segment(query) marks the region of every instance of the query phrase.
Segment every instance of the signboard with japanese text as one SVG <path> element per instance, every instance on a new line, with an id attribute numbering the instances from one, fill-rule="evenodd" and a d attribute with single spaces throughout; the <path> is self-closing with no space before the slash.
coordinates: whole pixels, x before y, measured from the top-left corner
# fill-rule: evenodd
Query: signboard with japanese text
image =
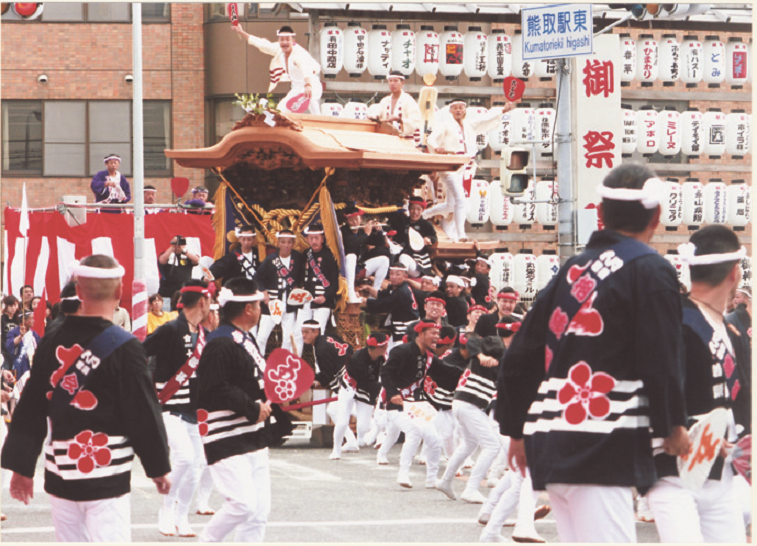
<path id="1" fill-rule="evenodd" d="M 592 4 L 562 4 L 521 9 L 521 20 L 523 56 L 523 60 L 532 60 L 570 57 L 582 55 L 589 55 L 593 52 Z"/>
<path id="2" fill-rule="evenodd" d="M 579 220 L 578 225 L 590 226 L 592 230 L 597 227 L 595 205 L 601 201 L 596 189 L 612 168 L 621 164 L 623 127 L 622 122 L 620 77 L 622 68 L 619 38 L 616 34 L 600 35 L 594 42 L 594 55 L 571 60 L 571 132 L 575 137 L 573 143 L 573 177 L 579 217 L 593 214 L 593 221 L 586 223 Z M 579 239 L 582 240 L 587 233 L 579 233 Z"/>

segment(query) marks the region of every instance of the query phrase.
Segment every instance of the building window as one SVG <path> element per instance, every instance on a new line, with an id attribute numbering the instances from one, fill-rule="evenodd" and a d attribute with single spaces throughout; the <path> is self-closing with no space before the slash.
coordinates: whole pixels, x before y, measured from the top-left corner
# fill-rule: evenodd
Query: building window
<path id="1" fill-rule="evenodd" d="M 143 23 L 166 23 L 170 22 L 170 3 L 142 3 L 142 17 Z"/>
<path id="2" fill-rule="evenodd" d="M 44 103 L 44 135 L 43 176 L 85 176 L 86 138 L 86 101 L 49 101 Z"/>
<path id="3" fill-rule="evenodd" d="M 126 101 L 89 102 L 88 128 L 89 132 L 88 176 L 92 176 L 103 169 L 103 158 L 112 153 L 118 154 L 121 158 L 120 172 L 132 174 L 131 139 L 132 120 L 131 103 Z"/>
<path id="4" fill-rule="evenodd" d="M 3 100 L 2 105 L 2 173 L 11 172 L 22 174 L 36 174 L 42 172 L 42 101 L 13 101 Z"/>
<path id="5" fill-rule="evenodd" d="M 171 161 L 165 155 L 164 150 L 170 148 L 171 122 L 171 105 L 169 101 L 145 101 L 143 105 L 143 119 L 144 167 L 145 173 L 153 176 L 171 173 Z"/>
<path id="6" fill-rule="evenodd" d="M 84 12 L 84 3 L 61 2 L 61 3 L 48 2 L 44 4 L 41 20 L 44 22 L 81 22 L 85 21 Z"/>
<path id="7" fill-rule="evenodd" d="M 131 3 L 123 2 L 94 2 L 90 3 L 72 2 L 45 2 L 41 16 L 37 21 L 52 23 L 82 22 L 99 23 L 131 23 L 132 15 Z M 170 23 L 170 3 L 142 3 L 142 15 L 143 23 Z M 22 21 L 11 8 L 2 13 L 2 22 Z M 28 24 L 34 21 L 27 21 Z"/>
<path id="8" fill-rule="evenodd" d="M 93 2 L 87 4 L 87 22 L 123 22 L 127 23 L 131 21 L 131 5 L 128 3 L 112 2 Z"/>

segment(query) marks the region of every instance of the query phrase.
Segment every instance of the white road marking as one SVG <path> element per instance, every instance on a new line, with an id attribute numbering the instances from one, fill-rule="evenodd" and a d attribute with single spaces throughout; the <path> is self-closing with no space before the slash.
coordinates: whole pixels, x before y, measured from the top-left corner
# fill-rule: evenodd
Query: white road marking
<path id="1" fill-rule="evenodd" d="M 287 478 L 302 481 L 323 481 L 335 483 L 343 481 L 341 477 L 337 475 L 324 472 L 306 466 L 275 459 L 271 459 L 270 464 L 271 470 L 280 472 L 286 475 Z"/>

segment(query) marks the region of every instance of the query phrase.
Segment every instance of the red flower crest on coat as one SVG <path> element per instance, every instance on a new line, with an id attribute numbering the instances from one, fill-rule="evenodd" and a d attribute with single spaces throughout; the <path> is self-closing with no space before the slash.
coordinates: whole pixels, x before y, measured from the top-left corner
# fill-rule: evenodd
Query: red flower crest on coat
<path id="1" fill-rule="evenodd" d="M 557 307 L 550 318 L 549 323 L 549 328 L 559 340 L 562 334 L 563 334 L 568 323 L 568 317 L 566 313 L 559 307 Z"/>
<path id="2" fill-rule="evenodd" d="M 548 373 L 554 354 L 553 356 L 553 351 L 547 346 L 545 346 L 545 373 Z"/>
<path id="3" fill-rule="evenodd" d="M 104 433 L 99 433 L 95 434 L 90 430 L 84 430 L 75 437 L 75 442 L 70 444 L 67 455 L 71 459 L 77 461 L 77 469 L 84 474 L 92 472 L 96 466 L 103 467 L 108 465 L 111 461 L 111 452 L 108 446 L 108 436 Z"/>
<path id="4" fill-rule="evenodd" d="M 612 390 L 616 383 L 615 379 L 603 372 L 592 373 L 590 366 L 584 361 L 580 361 L 572 366 L 569 371 L 569 378 L 558 393 L 558 400 L 564 407 L 563 416 L 570 425 L 579 425 L 590 416 L 596 419 L 604 419 L 610 412 L 610 399 L 605 395 Z"/>
<path id="5" fill-rule="evenodd" d="M 588 274 L 583 274 L 572 286 L 570 293 L 579 303 L 583 303 L 589 295 L 593 292 L 597 285 L 596 281 Z"/>
<path id="6" fill-rule="evenodd" d="M 427 375 L 424 381 L 424 391 L 429 394 L 433 396 L 436 392 L 437 384 L 428 376 Z"/>
<path id="7" fill-rule="evenodd" d="M 198 409 L 196 414 L 197 416 L 198 426 L 200 435 L 203 436 L 207 435 L 208 431 L 208 426 L 207 422 L 208 416 L 208 412 L 203 409 Z"/>
<path id="8" fill-rule="evenodd" d="M 458 388 L 463 386 L 467 383 L 467 379 L 470 375 L 471 373 L 470 369 L 466 369 L 465 371 L 460 378 L 458 384 Z"/>

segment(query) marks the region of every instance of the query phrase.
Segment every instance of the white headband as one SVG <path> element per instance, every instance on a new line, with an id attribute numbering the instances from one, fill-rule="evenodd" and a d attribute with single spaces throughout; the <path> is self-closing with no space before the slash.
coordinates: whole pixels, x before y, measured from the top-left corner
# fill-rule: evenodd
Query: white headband
<path id="1" fill-rule="evenodd" d="M 690 266 L 710 265 L 743 259 L 746 255 L 746 249 L 742 246 L 738 251 L 727 253 L 710 254 L 700 255 L 695 255 L 696 247 L 693 243 L 689 242 L 678 246 L 678 252 L 682 261 Z"/>
<path id="2" fill-rule="evenodd" d="M 457 104 L 462 104 L 466 106 L 467 108 L 467 104 L 464 101 L 460 100 L 456 101 L 454 101 L 448 104 L 448 106 L 451 106 Z"/>
<path id="3" fill-rule="evenodd" d="M 112 159 L 115 159 L 121 162 L 121 158 L 119 156 L 115 155 L 112 155 L 107 157 L 103 160 L 104 164 L 107 164 L 108 161 Z"/>
<path id="4" fill-rule="evenodd" d="M 427 279 L 431 282 L 436 286 L 439 286 L 441 279 L 438 277 L 426 275 L 421 278 L 426 279 Z"/>
<path id="5" fill-rule="evenodd" d="M 453 275 L 449 275 L 447 278 L 446 282 L 449 283 L 451 282 L 456 284 L 461 287 L 465 287 L 465 282 L 459 276 Z"/>
<path id="6" fill-rule="evenodd" d="M 211 311 L 215 311 L 219 310 L 220 306 L 219 304 L 215 303 L 211 303 L 210 305 L 210 309 Z"/>
<path id="7" fill-rule="evenodd" d="M 125 275 L 125 269 L 119 265 L 115 268 L 101 268 L 88 266 L 79 264 L 73 270 L 73 275 L 77 277 L 92 278 L 104 279 L 121 278 Z"/>
<path id="8" fill-rule="evenodd" d="M 387 80 L 392 78 L 396 78 L 401 80 L 405 80 L 405 78 L 403 75 L 389 74 L 391 75 L 387 76 Z"/>
<path id="9" fill-rule="evenodd" d="M 304 234 L 307 235 L 311 235 L 324 234 L 324 232 L 323 230 L 317 231 L 312 231 L 308 226 L 306 229 L 305 227 Z"/>
<path id="10" fill-rule="evenodd" d="M 284 233 L 278 232 L 276 233 L 276 237 L 277 239 L 286 238 L 291 238 L 293 239 L 297 237 L 292 233 Z"/>
<path id="11" fill-rule="evenodd" d="M 752 295 L 746 289 L 742 288 L 737 288 L 736 292 L 740 292 L 747 296 L 750 300 L 752 297 Z"/>
<path id="12" fill-rule="evenodd" d="M 657 178 L 651 178 L 646 181 L 641 189 L 619 188 L 611 188 L 601 184 L 597 187 L 597 191 L 602 198 L 621 201 L 640 201 L 645 209 L 653 209 L 658 206 L 661 200 L 662 181 Z"/>
<path id="13" fill-rule="evenodd" d="M 243 235 L 246 236 L 255 236 L 255 231 L 253 230 L 254 231 L 250 234 L 251 233 L 242 233 L 242 230 L 239 228 L 235 228 L 235 235 L 238 237 Z"/>
<path id="14" fill-rule="evenodd" d="M 154 188 L 144 188 L 143 191 L 146 192 L 155 192 L 158 191 Z"/>
<path id="15" fill-rule="evenodd" d="M 81 301 L 79 297 L 77 296 L 72 296 L 70 297 L 65 297 L 61 298 L 61 301 Z"/>
<path id="16" fill-rule="evenodd" d="M 264 299 L 264 294 L 261 290 L 253 294 L 243 295 L 235 295 L 229 288 L 224 287 L 220 289 L 218 297 L 218 303 L 222 308 L 228 302 L 245 302 L 243 303 L 259 301 Z"/>
<path id="17" fill-rule="evenodd" d="M 296 33 L 292 32 L 283 32 L 277 31 L 277 36 L 296 36 Z"/>

